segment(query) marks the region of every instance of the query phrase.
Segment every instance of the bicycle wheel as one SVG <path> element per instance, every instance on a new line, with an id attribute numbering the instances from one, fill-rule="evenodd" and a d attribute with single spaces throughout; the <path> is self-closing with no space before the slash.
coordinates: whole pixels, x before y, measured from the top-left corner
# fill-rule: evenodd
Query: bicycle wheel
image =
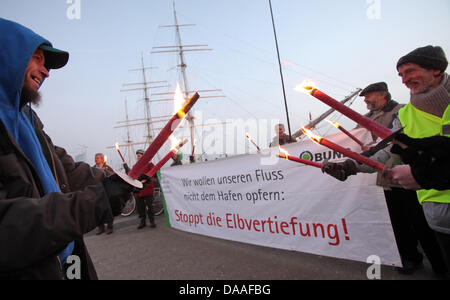
<path id="1" fill-rule="evenodd" d="M 136 207 L 136 201 L 133 194 L 131 196 L 125 204 L 121 212 L 121 215 L 125 217 L 129 216 L 135 211 Z"/>
<path id="2" fill-rule="evenodd" d="M 164 209 L 163 203 L 162 200 L 161 195 L 160 193 L 156 193 L 155 192 L 154 197 L 152 204 L 152 210 L 155 216 L 161 215 L 163 213 Z"/>

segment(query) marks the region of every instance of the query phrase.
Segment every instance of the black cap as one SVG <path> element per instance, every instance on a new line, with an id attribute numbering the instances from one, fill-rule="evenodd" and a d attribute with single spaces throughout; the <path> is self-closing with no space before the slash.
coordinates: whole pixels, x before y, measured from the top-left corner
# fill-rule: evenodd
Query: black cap
<path id="1" fill-rule="evenodd" d="M 65 51 L 64 51 L 54 48 L 48 44 L 41 44 L 38 48 L 44 51 L 45 61 L 45 67 L 48 69 L 58 69 L 63 67 L 67 64 L 69 57 L 69 53 Z"/>
<path id="2" fill-rule="evenodd" d="M 388 92 L 388 87 L 386 83 L 384 82 L 377 82 L 379 83 L 375 83 L 368 86 L 363 90 L 361 91 L 360 96 L 362 97 L 371 92 Z"/>
<path id="3" fill-rule="evenodd" d="M 446 56 L 442 48 L 438 46 L 433 46 L 429 45 L 424 47 L 419 48 L 400 58 L 397 64 L 397 71 L 400 66 L 409 63 L 414 63 L 426 69 L 430 70 L 438 70 L 443 72 L 447 69 L 448 63 Z"/>
<path id="4" fill-rule="evenodd" d="M 143 155 L 144 154 L 144 150 L 140 149 L 136 151 L 136 154 L 142 154 Z"/>

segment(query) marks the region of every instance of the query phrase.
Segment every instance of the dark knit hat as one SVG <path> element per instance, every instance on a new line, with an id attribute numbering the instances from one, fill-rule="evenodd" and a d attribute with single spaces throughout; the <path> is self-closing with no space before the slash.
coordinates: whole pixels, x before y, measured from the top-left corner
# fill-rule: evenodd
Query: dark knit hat
<path id="1" fill-rule="evenodd" d="M 448 63 L 446 56 L 442 48 L 438 46 L 434 47 L 431 45 L 419 48 L 400 58 L 397 64 L 397 71 L 400 66 L 409 63 L 414 63 L 426 69 L 431 70 L 438 70 L 443 72 L 447 69 Z"/>
<path id="2" fill-rule="evenodd" d="M 368 86 L 363 90 L 361 91 L 360 96 L 362 97 L 369 93 L 374 92 L 388 92 L 388 87 L 386 83 L 384 82 L 377 82 L 379 83 L 375 83 Z"/>
<path id="3" fill-rule="evenodd" d="M 136 152 L 136 154 L 140 154 L 143 155 L 144 154 L 144 150 L 140 149 L 139 148 Z"/>

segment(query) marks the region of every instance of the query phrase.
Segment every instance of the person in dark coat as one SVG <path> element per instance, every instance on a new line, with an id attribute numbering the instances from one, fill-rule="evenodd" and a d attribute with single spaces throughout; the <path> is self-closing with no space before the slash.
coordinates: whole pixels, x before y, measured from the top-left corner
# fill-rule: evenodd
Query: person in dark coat
<path id="1" fill-rule="evenodd" d="M 145 186 L 142 190 L 135 194 L 137 209 L 140 220 L 140 222 L 137 229 L 143 229 L 146 225 L 146 216 L 148 216 L 151 229 L 156 227 L 156 225 L 154 217 L 154 213 L 152 209 L 154 197 L 154 190 L 156 185 L 159 186 L 158 178 L 157 178 L 156 174 L 152 177 L 145 177 Z M 137 160 L 139 161 L 142 158 L 144 151 L 140 149 L 136 151 Z M 144 170 L 143 173 L 147 173 L 154 167 L 154 163 L 149 163 Z"/>
<path id="2" fill-rule="evenodd" d="M 97 279 L 96 272 L 83 241 L 83 235 L 92 230 L 104 219 L 120 213 L 121 205 L 133 188 L 115 175 L 107 177 L 102 170 L 94 169 L 85 163 L 75 163 L 63 148 L 54 145 L 43 129 L 43 125 L 34 111 L 28 105 L 40 101 L 39 89 L 51 70 L 61 68 L 68 62 L 69 53 L 55 49 L 50 42 L 22 25 L 0 18 L 0 266 L 0 279 L 65 279 L 64 268 L 67 268 L 68 257 L 76 255 L 80 263 L 80 279 Z"/>
<path id="3" fill-rule="evenodd" d="M 92 166 L 95 168 L 102 169 L 106 170 L 107 174 L 113 174 L 114 170 L 106 163 L 105 156 L 103 153 L 96 153 L 95 156 L 95 164 Z M 105 233 L 105 222 L 106 224 L 106 234 L 112 234 L 113 232 L 113 226 L 114 218 L 113 218 L 105 220 L 105 221 L 99 225 L 98 230 L 96 234 L 99 235 L 103 233 Z"/>

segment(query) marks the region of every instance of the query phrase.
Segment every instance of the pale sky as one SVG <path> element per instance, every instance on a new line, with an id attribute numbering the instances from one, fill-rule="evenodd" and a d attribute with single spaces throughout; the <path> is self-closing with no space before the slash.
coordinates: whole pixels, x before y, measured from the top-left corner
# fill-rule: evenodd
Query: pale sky
<path id="1" fill-rule="evenodd" d="M 106 149 L 117 141 L 122 143 L 126 137 L 125 129 L 114 129 L 118 122 L 125 119 L 125 99 L 127 99 L 130 118 L 143 118 L 143 92 L 122 93 L 122 84 L 142 81 L 141 73 L 128 71 L 140 67 L 141 52 L 147 65 L 158 68 L 147 71 L 147 81 L 167 80 L 169 87 L 152 90 L 151 93 L 172 92 L 179 77 L 175 69 L 179 63 L 175 54 L 150 54 L 154 46 L 176 45 L 174 28 L 162 28 L 158 26 L 174 24 L 172 0 L 39 0 L 1 0 L 0 5 L 0 17 L 21 23 L 51 41 L 55 47 L 70 51 L 70 61 L 64 69 L 52 71 L 41 89 L 44 101 L 37 110 L 55 144 L 62 146 L 75 156 L 86 146 L 88 162 L 93 164 L 95 153 L 104 151 L 113 167 L 118 168 L 120 160 L 115 150 Z M 302 0 L 272 0 L 281 58 L 286 63 L 283 67 L 292 132 L 307 122 L 309 113 L 315 118 L 329 108 L 311 97 L 294 91 L 294 87 L 305 79 L 313 79 L 321 90 L 340 100 L 357 88 L 379 81 L 387 82 L 394 99 L 402 103 L 408 103 L 409 92 L 402 84 L 395 68 L 398 58 L 419 47 L 429 45 L 440 45 L 447 54 L 450 50 L 450 0 L 347 0 L 343 1 L 327 0 L 306 1 Z M 260 127 L 271 126 L 270 120 L 278 120 L 286 125 L 283 99 L 268 0 L 175 0 L 179 24 L 197 24 L 181 29 L 183 44 L 207 44 L 212 51 L 185 53 L 190 90 L 220 89 L 225 97 L 215 99 L 201 98 L 193 109 L 199 123 L 226 121 L 236 124 L 255 121 Z M 220 152 L 221 143 L 210 136 L 215 129 L 198 127 L 195 134 L 207 141 L 202 147 L 204 152 Z M 259 132 L 249 132 L 264 149 L 274 135 L 272 130 Z M 152 116 L 171 113 L 168 104 L 153 103 L 151 109 Z M 246 151 L 245 133 L 237 132 L 235 152 Z M 78 19 L 69 19 L 68 9 L 77 2 L 80 8 Z M 367 112 L 362 98 L 358 97 L 352 107 L 361 113 Z M 332 116 L 350 130 L 356 125 L 344 117 Z M 133 140 L 138 140 L 142 135 L 142 129 L 133 128 Z M 319 128 L 321 133 L 333 132 L 324 124 Z M 179 135 L 187 134 L 179 130 Z"/>

